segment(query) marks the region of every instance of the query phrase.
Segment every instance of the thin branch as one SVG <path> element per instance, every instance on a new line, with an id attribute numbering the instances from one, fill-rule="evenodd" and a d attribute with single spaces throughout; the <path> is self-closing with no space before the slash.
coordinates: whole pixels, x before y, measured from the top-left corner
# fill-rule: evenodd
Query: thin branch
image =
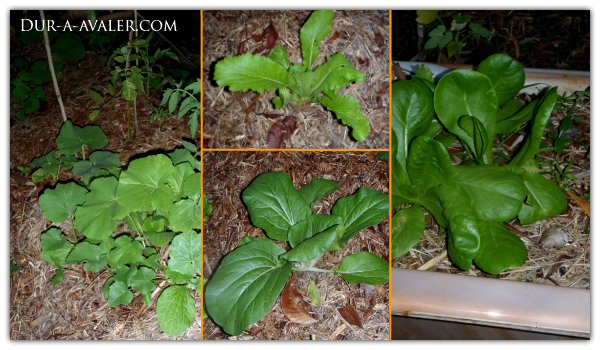
<path id="1" fill-rule="evenodd" d="M 63 122 L 67 122 L 67 119 L 59 88 L 54 68 L 51 50 L 50 48 L 49 37 L 47 31 L 47 26 L 43 24 L 43 32 L 45 43 L 46 50 L 48 58 L 48 63 L 51 73 L 55 91 L 59 104 L 61 112 L 63 118 Z M 42 23 L 45 23 L 45 16 L 43 10 L 39 10 L 41 17 Z"/>

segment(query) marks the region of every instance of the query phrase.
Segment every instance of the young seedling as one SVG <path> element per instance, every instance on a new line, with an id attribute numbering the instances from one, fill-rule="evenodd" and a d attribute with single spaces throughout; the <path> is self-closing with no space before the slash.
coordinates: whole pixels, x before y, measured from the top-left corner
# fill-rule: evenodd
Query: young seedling
<path id="1" fill-rule="evenodd" d="M 282 46 L 276 46 L 267 58 L 261 55 L 243 54 L 238 56 L 226 58 L 216 64 L 214 78 L 219 86 L 228 86 L 230 91 L 245 91 L 250 90 L 261 93 L 267 90 L 278 90 L 279 96 L 273 99 L 274 106 L 279 109 L 291 102 L 309 102 L 319 104 L 332 111 L 343 124 L 351 127 L 353 137 L 358 141 L 364 141 L 369 133 L 369 123 L 360 110 L 360 106 L 356 100 L 351 97 L 343 95 L 337 93 L 340 89 L 353 82 L 358 84 L 366 80 L 366 74 L 355 70 L 350 62 L 340 53 L 326 58 L 326 62 L 313 69 L 314 63 L 320 53 L 319 44 L 329 34 L 334 16 L 334 11 L 328 10 L 322 10 L 313 12 L 300 31 L 300 37 L 303 64 L 291 63 L 288 58 L 288 51 Z"/>
<path id="2" fill-rule="evenodd" d="M 297 191 L 288 174 L 281 172 L 260 174 L 243 192 L 242 197 L 248 209 L 250 219 L 255 226 L 263 229 L 269 238 L 254 238 L 249 236 L 242 239 L 238 247 L 226 255 L 206 286 L 204 297 L 207 314 L 228 334 L 239 335 L 251 324 L 259 320 L 269 312 L 288 281 L 291 271 L 308 271 L 332 273 L 353 284 L 362 282 L 375 285 L 387 282 L 389 277 L 389 267 L 387 261 L 376 255 L 365 251 L 347 256 L 338 267 L 332 270 L 324 270 L 314 266 L 326 252 L 345 249 L 343 245 L 360 231 L 379 223 L 388 215 L 389 205 L 388 196 L 370 188 L 360 188 L 355 194 L 339 199 L 332 209 L 332 215 L 315 214 L 312 209 L 319 200 L 340 188 L 334 181 L 316 178 Z M 287 251 L 272 240 L 287 241 L 292 249 Z M 318 290 L 311 294 L 316 298 Z"/>

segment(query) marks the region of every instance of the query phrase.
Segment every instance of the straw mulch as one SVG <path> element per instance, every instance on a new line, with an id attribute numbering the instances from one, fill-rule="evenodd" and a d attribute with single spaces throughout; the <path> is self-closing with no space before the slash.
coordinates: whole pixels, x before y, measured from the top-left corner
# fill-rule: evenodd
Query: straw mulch
<path id="1" fill-rule="evenodd" d="M 297 189 L 314 178 L 319 177 L 336 181 L 341 189 L 321 200 L 315 207 L 316 212 L 322 214 L 329 213 L 337 199 L 354 193 L 361 187 L 369 187 L 388 194 L 388 161 L 375 158 L 376 152 L 237 152 L 204 152 L 203 186 L 204 194 L 215 210 L 204 223 L 204 237 L 203 254 L 204 276 L 211 276 L 225 255 L 236 248 L 243 236 L 265 237 L 264 232 L 250 223 L 246 207 L 241 199 L 241 193 L 257 175 L 267 172 L 283 171 L 289 174 Z M 299 326 L 287 320 L 282 311 L 280 297 L 269 313 L 259 321 L 249 327 L 241 335 L 231 337 L 225 333 L 208 318 L 204 322 L 204 339 L 278 339 L 309 340 L 313 335 L 315 339 L 362 339 L 366 340 L 389 339 L 389 282 L 375 287 L 363 284 L 353 285 L 332 274 L 303 272 L 297 273 L 298 279 L 296 285 L 303 298 L 308 312 L 320 321 L 308 327 Z M 362 251 L 369 251 L 387 260 L 389 252 L 389 220 L 387 217 L 382 223 L 363 230 L 348 242 L 344 250 L 326 253 L 315 267 L 329 269 L 337 267 L 346 256 Z M 349 305 L 355 308 L 362 319 L 363 328 L 347 326 L 337 310 Z M 312 279 L 320 290 L 322 303 L 319 308 L 308 296 L 307 288 Z M 287 242 L 277 242 L 288 249 Z"/>
<path id="2" fill-rule="evenodd" d="M 34 185 L 30 176 L 19 172 L 16 166 L 23 165 L 28 166 L 35 157 L 41 156 L 56 148 L 55 139 L 62 124 L 59 107 L 51 82 L 44 86 L 47 102 L 33 115 L 23 122 L 13 119 L 17 108 L 11 108 L 10 153 L 10 259 L 24 268 L 12 276 L 10 289 L 10 338 L 14 340 L 29 339 L 201 339 L 200 296 L 195 293 L 197 318 L 186 332 L 175 338 L 167 337 L 160 329 L 156 319 L 155 309 L 156 303 L 146 309 L 139 294 L 134 294 L 133 302 L 126 306 L 108 307 L 101 290 L 104 283 L 111 275 L 107 270 L 96 273 L 84 271 L 83 264 L 70 265 L 74 271 L 66 271 L 62 283 L 52 286 L 50 282 L 56 272 L 54 266 L 44 261 L 40 255 L 40 235 L 51 227 L 59 227 L 71 242 L 72 236 L 71 226 L 66 222 L 56 226 L 43 217 L 37 200 L 46 188 L 52 187 L 48 180 Z M 149 116 L 152 111 L 152 104 L 160 105 L 161 92 L 152 90 L 148 104 L 145 96 L 139 95 L 137 105 L 139 132 L 132 131 L 134 138 L 127 141 L 127 103 L 121 100 L 114 102 L 103 109 L 97 121 L 91 123 L 87 117 L 91 111 L 101 106 L 89 98 L 89 89 L 93 88 L 107 97 L 106 86 L 110 76 L 103 61 L 91 55 L 87 55 L 83 59 L 64 68 L 59 84 L 67 116 L 76 125 L 82 126 L 91 124 L 100 126 L 107 135 L 110 144 L 103 149 L 120 153 L 121 165 L 128 164 L 132 157 L 150 152 L 168 152 L 181 145 L 182 138 L 192 139 L 186 118 L 166 120 L 159 131 L 157 122 L 149 124 Z M 74 176 L 68 169 L 60 177 L 60 182 L 70 181 Z M 118 230 L 128 230 L 122 221 Z M 168 257 L 167 251 L 162 251 L 164 259 Z M 44 48 L 40 46 L 34 49 L 43 52 Z M 92 151 L 88 147 L 86 155 Z M 197 135 L 195 142 L 200 142 Z M 141 310 L 141 315 L 135 316 Z"/>
<path id="3" fill-rule="evenodd" d="M 323 63 L 327 57 L 341 51 L 356 69 L 367 74 L 366 82 L 358 84 L 351 84 L 339 92 L 355 98 L 361 106 L 361 110 L 370 123 L 371 132 L 364 142 L 356 142 L 351 137 L 351 129 L 343 124 L 330 112 L 315 103 L 296 107 L 289 103 L 284 110 L 275 111 L 271 100 L 277 95 L 274 91 L 262 93 L 259 97 L 255 92 L 235 93 L 217 86 L 213 79 L 214 67 L 219 60 L 242 53 L 252 53 L 261 44 L 254 41 L 252 35 L 260 34 L 272 23 L 280 34 L 275 44 L 286 47 L 291 62 L 301 62 L 302 58 L 298 32 L 312 11 L 203 11 L 203 60 L 204 125 L 203 140 L 205 148 L 268 148 L 266 141 L 268 131 L 277 120 L 288 114 L 297 118 L 298 131 L 287 142 L 287 148 L 336 149 L 387 149 L 389 143 L 389 11 L 336 11 L 331 32 L 320 45 L 321 53 L 315 65 Z M 261 113 L 282 112 L 280 117 L 271 120 Z M 247 111 L 256 99 L 252 111 Z M 269 49 L 260 53 L 268 56 Z M 241 42 L 244 47 L 243 51 L 239 50 Z"/>
<path id="4" fill-rule="evenodd" d="M 518 235 L 525 244 L 528 251 L 528 259 L 524 265 L 512 268 L 505 272 L 497 275 L 490 275 L 473 266 L 469 271 L 463 271 L 455 267 L 447 256 L 435 265 L 431 270 L 447 273 L 487 277 L 586 289 L 590 289 L 590 235 L 583 230 L 590 230 L 590 216 L 567 194 L 568 209 L 561 214 L 523 227 L 516 218 L 508 223 L 512 232 Z M 585 198 L 584 194 L 590 192 L 590 160 L 587 156 L 588 152 L 580 143 L 570 142 L 559 156 L 554 151 L 541 152 L 542 161 L 549 163 L 569 161 L 579 163 L 573 166 L 568 173 L 578 178 L 567 185 L 579 198 Z M 417 269 L 446 250 L 447 238 L 438 238 L 439 227 L 430 215 L 426 215 L 427 225 L 424 236 L 417 245 L 402 257 L 391 262 L 394 267 Z M 559 227 L 565 230 L 568 236 L 568 242 L 563 247 L 545 249 L 540 243 L 541 233 L 552 227 Z M 572 117 L 583 116 L 583 121 L 569 131 L 571 139 L 581 139 L 590 136 L 590 107 L 579 104 Z M 555 111 L 551 117 L 555 130 L 564 117 Z M 503 150 L 508 150 L 519 135 L 515 135 L 503 145 Z M 458 142 L 450 150 L 451 154 L 463 150 Z M 545 136 L 543 140 L 552 146 L 553 140 Z M 518 150 L 518 146 L 509 151 L 509 155 Z M 582 141 L 589 147 L 589 139 Z M 544 175 L 550 179 L 555 179 L 549 175 Z M 582 104 L 589 100 L 585 97 Z"/>

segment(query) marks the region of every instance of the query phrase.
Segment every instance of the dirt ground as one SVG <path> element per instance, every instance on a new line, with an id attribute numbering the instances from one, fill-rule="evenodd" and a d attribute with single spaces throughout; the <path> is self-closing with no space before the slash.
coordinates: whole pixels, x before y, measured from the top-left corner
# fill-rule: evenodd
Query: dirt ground
<path id="1" fill-rule="evenodd" d="M 132 304 L 109 308 L 101 290 L 104 283 L 111 275 L 106 269 L 98 273 L 84 271 L 83 264 L 69 265 L 74 271 L 65 271 L 63 282 L 57 285 L 49 284 L 55 273 L 55 267 L 43 260 L 40 254 L 40 235 L 52 226 L 58 227 L 72 240 L 71 226 L 67 223 L 55 225 L 43 217 L 37 200 L 46 188 L 52 187 L 48 180 L 34 185 L 30 177 L 17 170 L 18 165 L 28 166 L 35 157 L 41 156 L 56 148 L 55 138 L 59 132 L 62 122 L 59 106 L 51 82 L 44 85 L 47 100 L 36 113 L 27 117 L 26 121 L 19 121 L 14 117 L 18 108 L 11 106 L 10 151 L 10 259 L 24 268 L 12 276 L 10 287 L 10 340 L 53 339 L 62 340 L 101 339 L 135 339 L 139 340 L 162 339 L 201 339 L 200 296 L 193 292 L 196 300 L 196 321 L 179 337 L 168 337 L 160 330 L 155 314 L 156 298 L 151 306 L 146 308 L 139 293 L 134 293 Z M 99 125 L 106 134 L 110 143 L 103 149 L 120 153 L 121 165 L 128 164 L 131 158 L 142 154 L 171 151 L 182 144 L 182 137 L 199 145 L 199 133 L 193 139 L 186 118 L 165 120 L 159 131 L 157 122 L 149 123 L 149 116 L 152 111 L 152 105 L 159 105 L 162 97 L 159 91 L 152 89 L 148 103 L 143 95 L 138 96 L 137 108 L 139 132 L 133 134 L 133 140 L 127 140 L 127 103 L 120 100 L 105 107 L 96 121 L 91 123 L 87 115 L 101 106 L 90 99 L 89 88 L 101 92 L 108 101 L 106 86 L 111 77 L 105 63 L 100 58 L 88 53 L 84 58 L 76 62 L 66 62 L 62 71 L 62 76 L 58 81 L 67 116 L 76 125 Z M 11 45 L 11 60 L 13 55 L 25 54 L 29 61 L 46 57 L 42 44 L 25 44 L 14 41 Z M 71 171 L 67 169 L 60 177 L 59 181 L 64 182 L 73 179 Z M 199 51 L 199 34 L 196 43 L 191 41 L 190 52 Z M 118 230 L 125 229 L 122 221 Z M 197 29 L 199 33 L 199 12 Z M 87 147 L 86 154 L 92 150 Z"/>
<path id="2" fill-rule="evenodd" d="M 389 11 L 336 11 L 331 32 L 320 46 L 322 52 L 316 61 L 317 66 L 325 61 L 326 57 L 341 51 L 357 70 L 367 74 L 366 82 L 358 84 L 350 84 L 340 92 L 354 98 L 361 104 L 361 110 L 369 122 L 371 130 L 365 142 L 357 142 L 352 139 L 350 128 L 344 125 L 330 112 L 315 104 L 311 104 L 295 107 L 290 104 L 283 110 L 275 110 L 271 101 L 277 94 L 273 91 L 258 95 L 254 92 L 242 93 L 233 93 L 216 85 L 213 79 L 215 63 L 227 56 L 234 56 L 240 53 L 253 53 L 259 45 L 251 35 L 260 33 L 272 23 L 279 33 L 279 38 L 274 44 L 286 47 L 291 62 L 301 62 L 301 51 L 298 32 L 312 11 L 204 11 L 203 22 L 203 52 L 204 124 L 203 139 L 204 147 L 209 149 L 242 148 L 267 148 L 266 138 L 270 127 L 285 116 L 290 115 L 297 118 L 298 131 L 286 143 L 286 148 L 305 149 L 388 149 L 389 142 Z M 270 114 L 279 113 L 280 115 L 269 118 Z M 261 54 L 267 55 L 271 50 L 265 50 Z M 244 50 L 238 50 L 243 42 Z"/>
<path id="3" fill-rule="evenodd" d="M 329 213 L 338 198 L 352 194 L 361 187 L 369 187 L 388 194 L 389 174 L 388 161 L 375 158 L 377 152 L 268 152 L 214 151 L 204 153 L 203 166 L 203 190 L 208 202 L 213 205 L 214 211 L 204 223 L 204 235 L 203 256 L 204 276 L 211 276 L 224 256 L 237 247 L 243 236 L 265 237 L 263 230 L 252 225 L 249 221 L 247 210 L 241 199 L 241 193 L 257 175 L 267 172 L 284 171 L 289 175 L 297 188 L 306 184 L 313 178 L 320 177 L 336 181 L 341 189 L 321 200 L 315 207 L 316 212 L 322 214 Z M 317 340 L 328 339 L 389 339 L 389 283 L 373 286 L 362 284 L 354 285 L 346 282 L 340 276 L 311 272 L 296 273 L 298 277 L 297 288 L 302 294 L 308 312 L 320 322 L 304 327 L 290 322 L 282 312 L 280 298 L 266 316 L 246 329 L 241 335 L 232 337 L 226 334 L 208 318 L 204 322 L 204 339 L 310 339 L 313 335 Z M 369 251 L 388 260 L 389 244 L 389 217 L 381 223 L 363 230 L 347 243 L 346 249 L 325 254 L 315 267 L 329 269 L 337 267 L 346 256 L 361 251 Z M 363 328 L 353 327 L 349 329 L 336 309 L 352 305 L 362 319 Z M 321 293 L 322 306 L 317 306 L 308 295 L 307 288 L 310 280 L 315 282 Z M 278 242 L 288 249 L 286 242 Z"/>

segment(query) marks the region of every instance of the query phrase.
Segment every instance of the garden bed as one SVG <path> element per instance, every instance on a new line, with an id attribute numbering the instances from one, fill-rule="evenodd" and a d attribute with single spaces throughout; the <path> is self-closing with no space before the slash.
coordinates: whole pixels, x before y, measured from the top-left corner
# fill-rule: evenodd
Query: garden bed
<path id="1" fill-rule="evenodd" d="M 365 141 L 356 143 L 351 137 L 350 127 L 345 126 L 330 112 L 315 104 L 309 104 L 299 107 L 288 105 L 282 110 L 275 110 L 271 101 L 277 94 L 273 91 L 266 91 L 259 96 L 255 93 L 230 92 L 228 88 L 219 87 L 214 80 L 214 68 L 216 63 L 226 57 L 255 52 L 261 43 L 254 40 L 252 36 L 262 33 L 271 23 L 279 33 L 275 45 L 282 45 L 287 49 L 291 63 L 301 62 L 299 31 L 311 12 L 307 11 L 204 11 L 203 24 L 203 60 L 204 127 L 203 134 L 204 147 L 211 149 L 238 148 L 267 148 L 267 134 L 277 120 L 289 115 L 297 118 L 297 132 L 292 130 L 291 140 L 286 141 L 286 148 L 337 149 L 386 149 L 389 144 L 389 11 L 336 11 L 331 31 L 320 46 L 322 52 L 315 61 L 316 65 L 322 64 L 326 58 L 340 51 L 356 70 L 368 74 L 365 82 L 358 84 L 350 84 L 339 92 L 358 100 L 362 112 L 369 122 L 371 130 Z M 267 55 L 270 51 L 266 49 L 259 54 Z"/>
<path id="2" fill-rule="evenodd" d="M 245 205 L 242 201 L 241 193 L 259 174 L 282 171 L 289 175 L 296 187 L 308 183 L 311 179 L 319 177 L 338 182 L 340 189 L 316 203 L 315 212 L 322 214 L 330 213 L 331 209 L 338 198 L 353 194 L 360 187 L 369 187 L 388 195 L 388 161 L 376 158 L 376 152 L 238 152 L 204 152 L 204 194 L 214 210 L 204 223 L 204 244 L 203 249 L 204 277 L 210 277 L 218 267 L 223 257 L 237 247 L 245 236 L 265 237 L 264 231 L 252 225 Z M 307 271 L 294 273 L 298 278 L 296 284 L 308 312 L 320 321 L 309 326 L 300 326 L 289 321 L 282 311 L 279 297 L 269 313 L 259 321 L 249 327 L 241 335 L 231 337 L 225 333 L 208 318 L 204 320 L 204 339 L 310 339 L 314 336 L 316 340 L 333 339 L 389 339 L 389 283 L 373 286 L 362 283 L 351 284 L 343 280 L 340 276 Z M 315 267 L 327 269 L 336 268 L 347 255 L 363 251 L 369 251 L 387 260 L 389 248 L 389 218 L 379 224 L 363 230 L 348 242 L 344 250 L 326 253 Z M 338 308 L 354 307 L 362 321 L 362 328 L 351 326 L 340 316 Z M 310 280 L 315 282 L 321 293 L 322 306 L 317 306 L 308 295 L 307 288 Z M 280 242 L 283 247 L 288 245 L 284 242 Z"/>
<path id="3" fill-rule="evenodd" d="M 10 338 L 14 340 L 53 339 L 69 340 L 96 339 L 133 339 L 140 340 L 163 339 L 201 339 L 200 296 L 192 291 L 196 301 L 196 321 L 185 333 L 175 338 L 166 336 L 160 328 L 156 318 L 156 300 L 149 308 L 142 302 L 141 294 L 135 293 L 131 304 L 109 307 L 102 291 L 103 284 L 112 275 L 106 269 L 97 273 L 84 270 L 84 264 L 69 265 L 73 270 L 66 270 L 61 284 L 51 285 L 51 281 L 57 270 L 41 257 L 40 235 L 52 227 L 58 227 L 72 240 L 71 224 L 53 224 L 42 215 L 37 199 L 46 189 L 54 187 L 48 179 L 35 184 L 30 176 L 20 172 L 16 166 L 29 166 L 32 160 L 57 148 L 55 140 L 63 123 L 52 82 L 43 84 L 46 100 L 37 111 L 27 116 L 25 121 L 16 120 L 15 115 L 19 107 L 11 107 L 10 152 L 10 260 L 22 267 L 21 271 L 12 275 L 10 290 Z M 148 98 L 140 93 L 137 99 L 138 133 L 134 129 L 131 141 L 127 137 L 127 102 L 123 100 L 113 102 L 105 107 L 96 121 L 90 121 L 87 116 L 102 105 L 90 99 L 90 88 L 107 97 L 106 85 L 112 79 L 105 59 L 89 52 L 79 61 L 63 62 L 62 76 L 57 80 L 67 116 L 76 126 L 97 125 L 103 130 L 109 140 L 105 150 L 119 153 L 121 166 L 145 154 L 166 153 L 182 145 L 182 138 L 199 143 L 199 137 L 192 137 L 187 118 L 178 119 L 174 117 L 163 121 L 159 131 L 158 122 L 150 123 L 149 118 L 154 106 L 161 105 L 162 92 L 151 88 Z M 18 55 L 31 62 L 47 57 L 42 44 L 24 44 L 11 37 L 11 60 Z M 199 32 L 199 13 L 189 15 L 196 17 L 197 23 L 191 20 L 178 29 Z M 60 173 L 58 182 L 63 183 L 75 178 L 71 170 Z M 187 37 L 191 53 L 200 45 L 198 35 L 195 39 Z M 126 33 L 115 38 L 113 42 L 120 44 L 129 40 Z M 128 231 L 123 220 L 115 232 Z M 166 257 L 168 248 L 164 247 L 160 252 Z"/>

